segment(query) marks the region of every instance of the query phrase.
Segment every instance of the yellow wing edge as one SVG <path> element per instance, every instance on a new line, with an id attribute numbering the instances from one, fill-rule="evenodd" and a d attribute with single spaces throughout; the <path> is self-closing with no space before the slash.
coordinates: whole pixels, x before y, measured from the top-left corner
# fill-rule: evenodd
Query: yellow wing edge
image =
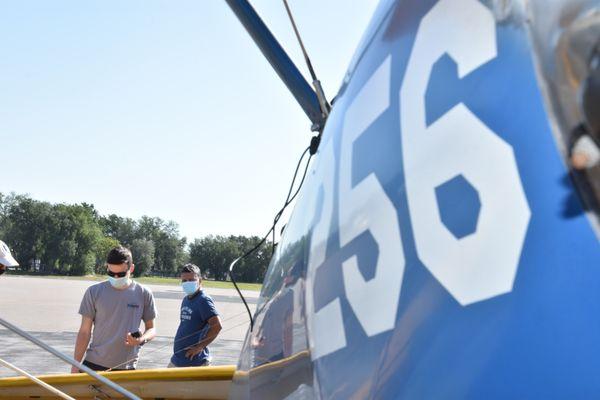
<path id="1" fill-rule="evenodd" d="M 99 374 L 115 382 L 127 382 L 144 380 L 157 381 L 189 380 L 200 381 L 219 381 L 232 379 L 236 369 L 234 365 L 227 366 L 192 367 L 184 368 L 167 368 L 125 371 L 101 372 Z M 98 382 L 93 378 L 86 374 L 82 373 L 78 374 L 38 375 L 37 378 L 51 385 L 93 383 Z M 32 382 L 28 379 L 24 377 L 8 377 L 6 378 L 0 378 L 0 388 L 31 386 Z"/>

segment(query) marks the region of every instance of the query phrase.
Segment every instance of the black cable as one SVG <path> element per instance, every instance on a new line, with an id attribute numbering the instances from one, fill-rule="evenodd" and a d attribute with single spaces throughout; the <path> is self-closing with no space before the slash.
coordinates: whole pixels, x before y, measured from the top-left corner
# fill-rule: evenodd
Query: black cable
<path id="1" fill-rule="evenodd" d="M 290 197 L 297 175 L 302 160 L 306 154 L 310 149 L 310 145 L 308 148 L 304 150 L 296 167 L 292 181 L 292 183 L 289 190 L 285 201 L 284 204 L 287 205 L 290 199 Z"/>
<path id="2" fill-rule="evenodd" d="M 285 209 L 295 198 L 298 194 L 303 184 L 308 170 L 308 166 L 312 157 L 313 153 L 311 152 L 301 180 L 297 190 L 291 198 L 290 197 L 292 189 L 296 179 L 298 168 L 302 159 L 305 155 L 307 150 L 312 149 L 309 146 L 302 155 L 293 178 L 291 187 L 285 202 L 284 206 L 278 213 L 274 219 L 275 224 L 280 218 L 282 214 Z"/>
<path id="3" fill-rule="evenodd" d="M 210 325 L 206 325 L 205 327 L 180 338 L 169 342 L 154 349 L 149 352 L 145 352 L 144 355 L 146 357 L 151 354 L 164 350 L 165 348 L 173 346 L 177 342 L 187 339 L 200 333 L 205 330 L 209 330 L 206 328 Z M 133 358 L 122 363 L 114 366 L 105 371 L 107 372 L 136 360 L 138 358 Z M 175 352 L 173 353 L 175 354 L 188 349 L 198 344 L 202 343 L 204 339 L 201 339 L 200 341 Z M 240 326 L 246 322 L 241 323 L 220 331 L 220 334 L 224 333 L 233 329 Z M 223 320 L 222 322 L 224 322 L 239 316 L 244 313 L 243 312 Z"/>
<path id="4" fill-rule="evenodd" d="M 275 243 L 276 227 L 276 223 L 274 223 L 272 231 L 272 239 L 271 254 L 271 258 L 273 257 L 277 244 Z"/>
<path id="5" fill-rule="evenodd" d="M 307 152 L 310 152 L 312 146 L 309 146 L 302 154 L 298 163 L 296 167 L 292 181 L 292 183 L 290 187 L 283 207 L 280 211 L 275 217 L 273 221 L 272 232 L 272 241 L 273 245 L 271 251 L 271 258 L 274 254 L 275 250 L 275 246 L 276 225 L 278 221 L 281 217 L 283 212 L 289 204 L 294 198 L 290 199 L 295 181 L 302 161 Z M 311 157 L 309 157 L 304 173 L 302 180 L 300 183 L 299 187 L 301 187 L 304 180 L 309 162 Z"/>
<path id="6" fill-rule="evenodd" d="M 261 246 L 263 245 L 271 233 L 273 233 L 273 250 L 275 245 L 274 241 L 276 224 L 285 210 L 296 197 L 299 193 L 302 186 L 305 180 L 312 155 L 311 146 L 309 146 L 303 152 L 297 164 L 287 197 L 283 206 L 275 216 L 271 227 L 258 244 L 248 251 L 244 253 L 241 257 L 236 258 L 230 265 L 228 274 L 234 286 L 245 306 L 250 319 L 250 330 L 253 331 L 253 318 L 250 309 L 233 276 L 233 268 L 239 261 L 247 257 L 257 250 Z M 301 163 L 305 156 L 305 155 L 310 152 L 303 175 L 297 190 L 292 196 L 293 189 Z"/>

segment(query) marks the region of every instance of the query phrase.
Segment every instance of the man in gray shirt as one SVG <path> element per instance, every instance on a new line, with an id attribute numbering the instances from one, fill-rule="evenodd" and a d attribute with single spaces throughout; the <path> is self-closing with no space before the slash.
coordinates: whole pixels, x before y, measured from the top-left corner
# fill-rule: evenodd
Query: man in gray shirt
<path id="1" fill-rule="evenodd" d="M 130 279 L 134 268 L 131 252 L 122 246 L 111 250 L 107 257 L 107 268 L 108 280 L 91 286 L 87 289 L 80 306 L 79 313 L 83 317 L 77 337 L 74 354 L 74 358 L 94 370 L 127 370 L 136 368 L 140 347 L 155 337 L 155 320 L 157 313 L 152 292 L 147 288 Z M 142 320 L 146 329 L 140 334 L 139 329 Z M 71 373 L 81 372 L 73 367 Z"/>

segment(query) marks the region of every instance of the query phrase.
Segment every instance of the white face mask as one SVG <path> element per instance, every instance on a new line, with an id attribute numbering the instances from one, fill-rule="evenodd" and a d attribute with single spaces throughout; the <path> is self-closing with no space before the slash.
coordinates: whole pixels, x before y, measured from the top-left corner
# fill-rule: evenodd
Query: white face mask
<path id="1" fill-rule="evenodd" d="M 120 278 L 109 277 L 108 278 L 111 285 L 115 288 L 120 289 L 126 287 L 130 284 L 130 278 L 131 277 L 127 276 Z"/>
<path id="2" fill-rule="evenodd" d="M 181 285 L 183 290 L 187 295 L 191 295 L 195 293 L 198 289 L 199 286 L 197 281 L 190 281 L 186 282 L 183 282 Z"/>

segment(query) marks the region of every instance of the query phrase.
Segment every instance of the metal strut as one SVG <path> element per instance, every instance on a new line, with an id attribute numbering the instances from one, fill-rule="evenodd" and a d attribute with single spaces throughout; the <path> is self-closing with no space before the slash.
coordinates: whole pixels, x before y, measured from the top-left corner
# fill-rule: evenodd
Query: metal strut
<path id="1" fill-rule="evenodd" d="M 311 130 L 321 132 L 325 124 L 326 116 L 322 113 L 319 98 L 304 77 L 279 43 L 247 0 L 225 0 L 252 38 L 266 58 L 300 105 L 313 124 Z"/>
<path id="2" fill-rule="evenodd" d="M 1 364 L 10 369 L 29 379 L 35 383 L 46 389 L 52 393 L 66 400 L 77 400 L 73 398 L 50 385 L 44 382 L 32 375 L 12 364 L 0 358 L 0 364 Z"/>
<path id="3" fill-rule="evenodd" d="M 0 325 L 2 325 L 8 329 L 47 351 L 71 365 L 76 367 L 127 398 L 133 400 L 142 400 L 141 398 L 130 392 L 108 379 L 100 375 L 91 369 L 48 345 L 26 332 L 5 320 L 0 317 Z"/>

